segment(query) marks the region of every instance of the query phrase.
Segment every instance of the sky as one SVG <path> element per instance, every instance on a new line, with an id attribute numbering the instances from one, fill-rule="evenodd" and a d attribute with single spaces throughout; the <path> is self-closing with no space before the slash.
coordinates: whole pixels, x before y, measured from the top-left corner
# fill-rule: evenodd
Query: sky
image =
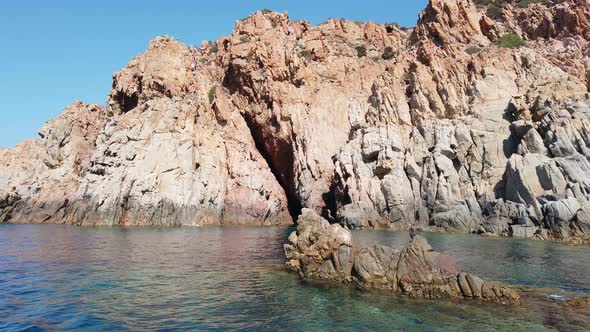
<path id="1" fill-rule="evenodd" d="M 396 22 L 403 26 L 415 26 L 419 12 L 427 5 L 427 0 L 255 0 L 213 0 L 209 1 L 167 0 L 109 0 L 93 1 L 71 0 L 21 0 L 0 2 L 0 147 L 8 148 L 25 139 L 38 137 L 37 130 L 48 120 L 61 113 L 64 107 L 77 100 L 104 105 L 112 83 L 112 74 L 122 69 L 129 60 L 146 49 L 149 41 L 157 36 L 169 35 L 187 44 L 200 45 L 201 40 L 214 40 L 231 33 L 237 20 L 263 8 L 289 13 L 291 19 L 306 20 L 313 24 L 318 24 L 330 18 L 345 18 L 350 20 L 383 23 Z"/>

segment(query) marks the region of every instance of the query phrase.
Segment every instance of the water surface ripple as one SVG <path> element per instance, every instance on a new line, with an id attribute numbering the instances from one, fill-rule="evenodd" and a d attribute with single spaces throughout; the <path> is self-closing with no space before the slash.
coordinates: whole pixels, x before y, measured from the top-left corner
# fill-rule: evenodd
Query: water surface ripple
<path id="1" fill-rule="evenodd" d="M 0 331 L 103 330 L 115 331 L 138 330 L 340 330 L 387 331 L 511 330 L 583 330 L 588 327 L 585 318 L 560 317 L 553 307 L 531 306 L 516 309 L 478 304 L 407 299 L 380 292 L 362 291 L 338 285 L 302 282 L 282 269 L 284 240 L 292 228 L 274 228 L 207 227 L 199 228 L 85 228 L 49 225 L 0 225 Z M 590 248 L 531 241 L 484 239 L 473 236 L 438 234 L 426 234 L 434 248 L 451 254 L 465 270 L 487 278 L 514 284 L 547 288 L 547 295 L 573 296 L 590 293 Z M 407 233 L 355 231 L 355 239 L 361 245 L 384 244 L 402 247 L 408 240 Z"/>

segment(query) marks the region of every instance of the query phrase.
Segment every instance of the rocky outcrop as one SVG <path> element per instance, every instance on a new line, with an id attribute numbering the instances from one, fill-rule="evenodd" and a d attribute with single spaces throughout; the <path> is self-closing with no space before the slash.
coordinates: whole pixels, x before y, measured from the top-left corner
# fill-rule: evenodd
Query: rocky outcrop
<path id="1" fill-rule="evenodd" d="M 583 177 L 588 143 L 583 132 L 588 128 L 586 82 L 584 77 L 567 75 L 562 65 L 546 54 L 548 42 L 537 35 L 520 34 L 531 42 L 528 48 L 507 50 L 493 46 L 498 37 L 509 31 L 522 32 L 521 26 L 532 22 L 518 21 L 508 14 L 528 11 L 506 5 L 503 19 L 494 20 L 479 11 L 468 1 L 431 1 L 410 38 L 417 47 L 414 58 L 408 53 L 400 58 L 391 70 L 374 82 L 367 119 L 335 157 L 335 190 L 337 218 L 343 223 L 355 227 L 406 228 L 414 226 L 559 240 L 584 241 L 587 237 L 584 218 L 571 217 L 585 210 L 588 202 L 584 189 L 575 189 L 578 205 L 570 205 L 573 213 L 557 212 L 551 208 L 556 202 L 574 197 L 574 191 L 565 187 L 585 188 Z M 567 165 L 577 164 L 568 176 L 562 168 L 554 168 L 552 174 L 539 176 L 531 164 L 517 164 L 520 157 L 531 160 L 540 155 L 557 164 L 569 155 Z M 561 184 L 539 186 L 524 198 L 514 186 L 521 186 L 515 178 L 534 180 L 540 176 L 553 181 L 563 180 Z M 534 5 L 530 11 L 556 12 L 561 8 L 580 7 L 577 15 L 587 15 L 587 5 L 573 2 L 554 6 Z M 562 35 L 550 35 L 551 43 L 567 42 Z M 407 81 L 405 85 L 399 84 L 401 77 Z M 546 213 L 560 214 L 556 219 Z M 388 120 L 383 117 L 388 114 L 394 114 Z M 409 58 L 412 62 L 399 65 Z"/>
<path id="2" fill-rule="evenodd" d="M 152 42 L 146 53 L 136 58 L 121 72 L 114 75 L 114 88 L 109 96 L 108 105 L 113 114 L 97 141 L 97 146 L 91 158 L 89 172 L 82 180 L 76 194 L 78 199 L 74 218 L 78 224 L 87 225 L 101 224 L 114 225 L 179 225 L 234 224 L 270 225 L 291 223 L 284 192 L 256 147 L 246 122 L 239 112 L 234 112 L 225 91 L 216 87 L 215 75 L 207 70 L 205 65 L 196 61 L 201 52 L 164 36 Z"/>
<path id="3" fill-rule="evenodd" d="M 352 243 L 352 233 L 338 224 L 331 224 L 313 211 L 308 209 L 304 209 L 298 219 L 297 231 L 291 234 L 285 247 L 288 269 L 299 273 L 301 277 L 322 280 L 344 280 L 350 277 L 351 272 L 354 262 L 354 255 Z"/>
<path id="4" fill-rule="evenodd" d="M 115 74 L 113 88 L 108 101 L 109 116 L 101 107 L 102 118 L 90 121 L 95 128 L 91 135 L 80 133 L 73 137 L 84 137 L 91 145 L 78 147 L 83 157 L 78 157 L 76 165 L 83 169 L 72 173 L 73 164 L 58 165 L 59 155 L 71 150 L 61 137 L 55 137 L 52 130 L 42 130 L 40 143 L 27 143 L 3 155 L 3 160 L 7 160 L 6 171 L 0 171 L 5 188 L 16 187 L 20 197 L 39 201 L 37 190 L 45 193 L 43 205 L 49 214 L 55 214 L 48 220 L 39 218 L 20 205 L 11 204 L 5 211 L 19 211 L 19 215 L 10 214 L 5 220 L 12 222 L 64 222 L 82 225 L 171 225 L 240 224 L 269 225 L 291 223 L 284 192 L 256 147 L 245 120 L 238 112 L 230 112 L 227 97 L 222 90 L 213 95 L 207 93 L 216 86 L 209 72 L 198 73 L 197 51 L 167 37 L 162 37 L 152 42 L 146 53 L 133 60 L 122 72 Z M 34 176 L 45 176 L 46 170 L 60 165 L 60 177 L 52 177 L 53 182 L 40 181 Z M 57 200 L 56 210 L 64 206 L 62 196 L 67 196 L 65 201 L 68 208 L 58 215 L 47 204 Z M 59 122 L 61 117 L 70 117 L 68 110 L 57 120 L 60 130 L 72 130 L 69 122 Z M 24 166 L 31 160 L 46 159 L 38 169 Z M 68 183 L 63 194 L 55 191 L 54 182 Z M 18 156 L 22 166 L 15 165 L 12 155 Z M 36 187 L 27 190 L 30 182 Z M 43 128 L 53 128 L 52 122 Z M 71 175 L 72 181 L 64 181 Z"/>
<path id="5" fill-rule="evenodd" d="M 420 298 L 455 298 L 476 299 L 486 302 L 506 304 L 520 304 L 520 297 L 516 291 L 492 282 L 485 281 L 474 275 L 462 271 L 449 256 L 434 251 L 425 238 L 418 235 L 413 237 L 408 246 L 400 250 L 385 246 L 376 246 L 358 250 L 354 247 L 351 231 L 336 224 L 331 224 L 310 210 L 304 209 L 298 223 L 297 230 L 289 236 L 288 243 L 284 246 L 287 259 L 287 269 L 298 273 L 302 279 L 329 280 L 353 284 L 361 288 L 373 288 L 387 290 L 404 295 Z"/>
<path id="6" fill-rule="evenodd" d="M 71 205 L 76 201 L 75 193 L 80 184 L 80 180 L 88 170 L 90 156 L 95 147 L 95 142 L 107 118 L 106 110 L 98 105 L 89 105 L 77 102 L 66 108 L 63 113 L 43 126 L 39 131 L 40 139 L 24 141 L 10 150 L 3 152 L 0 156 L 0 222 L 10 221 L 15 223 L 46 222 L 50 223 L 65 222 L 71 217 Z"/>
<path id="7" fill-rule="evenodd" d="M 130 225 L 285 224 L 298 216 L 302 208 L 312 209 L 330 220 L 347 226 L 398 229 L 419 228 L 582 242 L 588 241 L 589 164 L 588 57 L 588 3 L 580 0 L 550 1 L 525 6 L 507 0 L 496 15 L 468 0 L 431 0 L 413 29 L 332 19 L 316 27 L 301 21 L 290 21 L 287 14 L 261 11 L 237 22 L 233 33 L 216 41 L 189 47 L 167 36 L 152 41 L 146 52 L 132 60 L 121 72 L 115 74 L 106 107 L 82 145 L 62 146 L 59 138 L 48 135 L 0 154 L 1 220 L 8 222 L 63 222 L 86 225 Z M 60 153 L 70 153 L 77 150 L 77 162 L 65 162 Z M 32 215 L 31 205 L 37 211 L 47 210 L 52 217 Z M 69 173 L 62 179 L 55 170 Z M 74 125 L 66 120 L 61 128 Z"/>

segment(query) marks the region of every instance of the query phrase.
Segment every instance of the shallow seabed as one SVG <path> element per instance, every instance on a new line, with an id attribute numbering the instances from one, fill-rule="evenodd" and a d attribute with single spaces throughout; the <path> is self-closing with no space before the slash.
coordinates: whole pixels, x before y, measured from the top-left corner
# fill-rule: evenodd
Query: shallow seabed
<path id="1" fill-rule="evenodd" d="M 462 331 L 505 331 L 584 330 L 590 329 L 590 317 L 586 313 L 562 309 L 558 299 L 590 294 L 590 246 L 569 246 L 555 243 L 506 239 L 487 239 L 469 235 L 425 234 L 435 249 L 451 254 L 465 270 L 489 279 L 536 289 L 524 292 L 526 304 L 520 308 L 480 304 L 473 301 L 415 300 L 375 291 L 361 291 L 341 285 L 302 282 L 295 275 L 284 272 L 282 246 L 291 228 L 242 228 L 238 227 L 168 228 L 85 228 L 49 225 L 0 225 L 0 331 L 81 330 L 265 330 Z M 407 232 L 355 231 L 355 240 L 360 246 L 378 243 L 401 247 L 408 242 Z"/>

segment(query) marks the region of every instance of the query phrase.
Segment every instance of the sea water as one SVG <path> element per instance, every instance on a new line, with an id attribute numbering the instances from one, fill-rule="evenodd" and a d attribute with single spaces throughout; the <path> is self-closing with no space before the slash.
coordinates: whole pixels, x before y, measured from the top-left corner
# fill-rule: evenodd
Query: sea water
<path id="1" fill-rule="evenodd" d="M 576 315 L 565 317 L 558 301 L 590 293 L 590 247 L 524 240 L 482 238 L 472 235 L 424 234 L 435 249 L 451 255 L 464 270 L 488 279 L 536 289 L 528 304 L 518 307 L 481 304 L 475 301 L 425 300 L 412 299 L 381 291 L 363 291 L 339 284 L 304 282 L 284 270 L 283 243 L 293 228 L 202 227 L 198 228 L 87 228 L 51 225 L 0 225 L 0 331 L 102 330 L 115 331 L 159 330 L 326 331 L 489 331 L 500 330 L 513 331 L 584 330 L 590 327 L 589 317 Z M 405 246 L 409 238 L 406 232 L 356 231 L 353 236 L 358 246 L 368 246 L 376 243 L 399 247 Z"/>

